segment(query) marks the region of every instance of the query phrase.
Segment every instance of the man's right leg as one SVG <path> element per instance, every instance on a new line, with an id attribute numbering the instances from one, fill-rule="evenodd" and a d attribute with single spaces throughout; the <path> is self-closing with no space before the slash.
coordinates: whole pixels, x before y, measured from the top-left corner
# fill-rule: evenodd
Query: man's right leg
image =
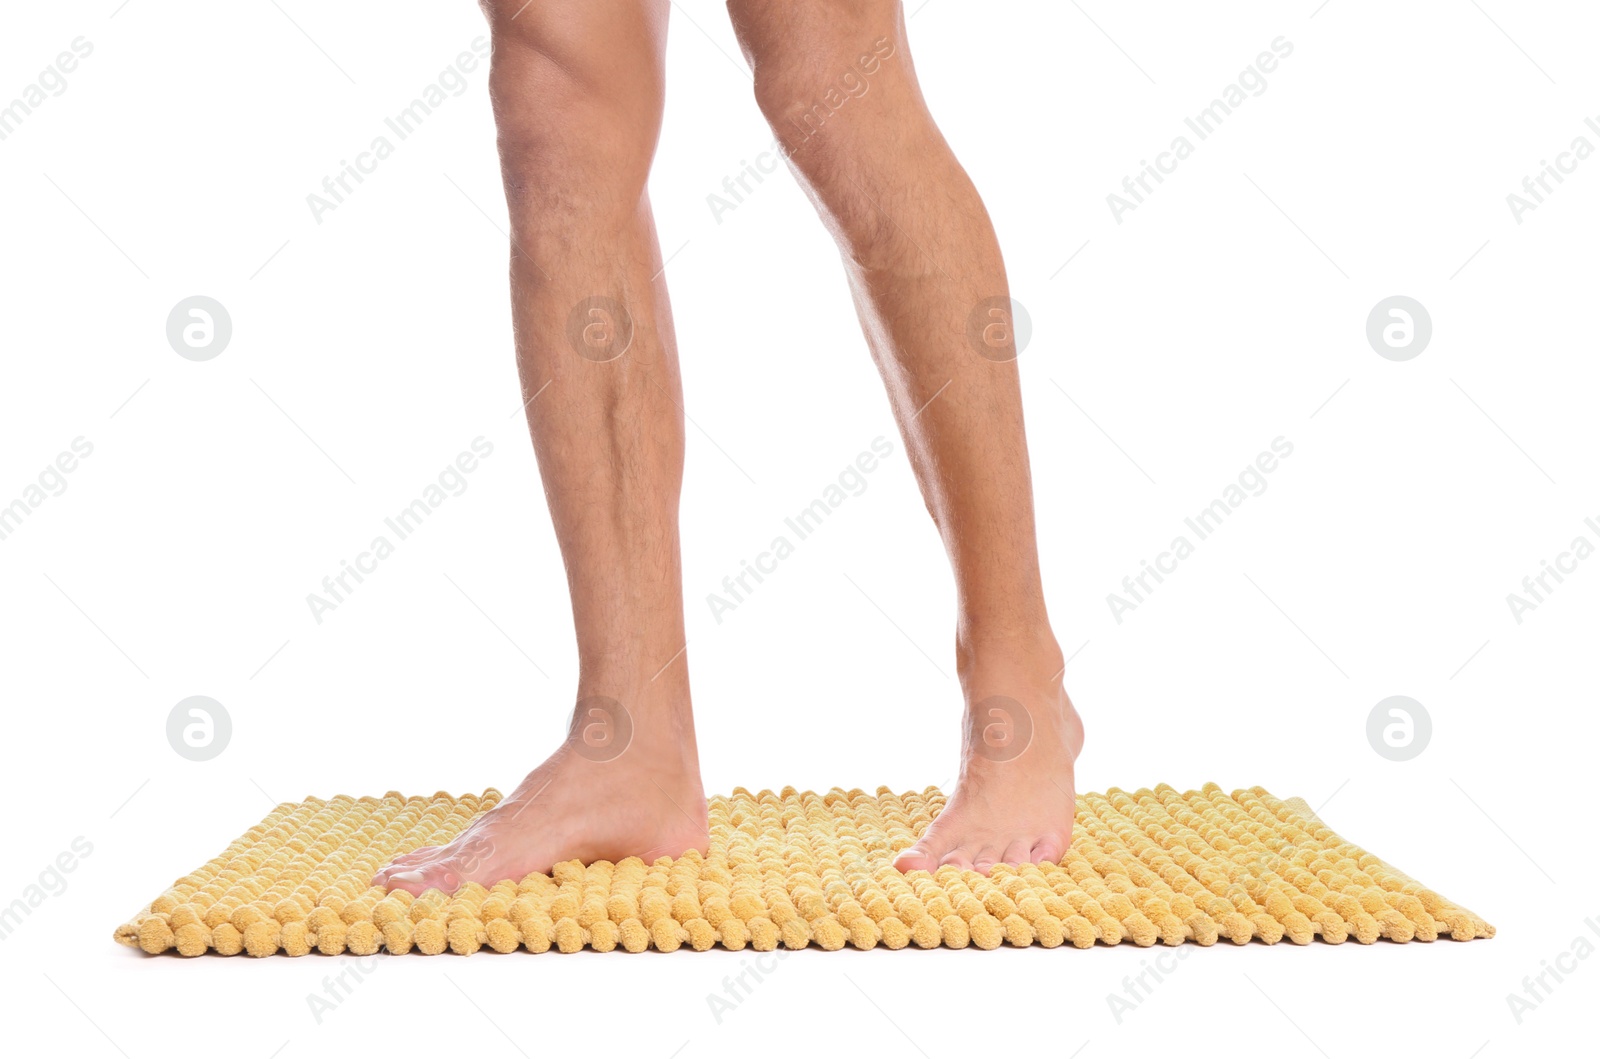
<path id="1" fill-rule="evenodd" d="M 511 289 L 519 369 L 535 451 L 569 581 L 580 661 L 577 703 L 569 738 L 511 794 L 450 845 L 400 857 L 374 880 L 418 894 L 432 886 L 451 891 L 463 881 L 488 883 L 548 869 L 560 860 L 671 856 L 707 846 L 707 826 L 690 705 L 680 571 L 678 512 L 684 444 L 679 378 L 671 319 L 646 183 L 661 122 L 667 0 L 482 0 L 495 40 L 491 85 L 512 234 Z"/>

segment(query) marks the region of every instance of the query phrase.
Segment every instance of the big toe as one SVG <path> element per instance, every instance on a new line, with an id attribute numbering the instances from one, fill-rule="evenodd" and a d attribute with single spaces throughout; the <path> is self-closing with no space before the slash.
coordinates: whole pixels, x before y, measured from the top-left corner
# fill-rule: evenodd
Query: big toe
<path id="1" fill-rule="evenodd" d="M 893 866 L 902 873 L 919 870 L 932 872 L 939 866 L 941 855 L 936 852 L 930 852 L 930 846 L 923 840 L 900 852 L 895 859 Z"/>
<path id="2" fill-rule="evenodd" d="M 450 895 L 461 885 L 462 879 L 460 874 L 450 862 L 433 862 L 413 866 L 402 870 L 387 873 L 387 880 L 381 884 L 392 890 L 404 890 L 416 897 L 431 889 L 436 889 Z"/>
<path id="3" fill-rule="evenodd" d="M 424 846 L 404 854 L 398 856 L 391 862 L 391 866 L 412 866 L 430 859 L 439 852 L 440 846 Z"/>
<path id="4" fill-rule="evenodd" d="M 374 885 L 382 885 L 385 878 L 401 871 L 418 867 L 426 863 L 438 853 L 437 847 L 425 847 L 405 854 L 397 856 L 376 873 L 372 881 Z"/>

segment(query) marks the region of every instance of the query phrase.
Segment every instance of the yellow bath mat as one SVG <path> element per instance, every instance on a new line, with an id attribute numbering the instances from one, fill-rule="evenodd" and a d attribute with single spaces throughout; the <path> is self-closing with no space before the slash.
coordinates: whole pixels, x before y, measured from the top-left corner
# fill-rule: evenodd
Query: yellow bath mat
<path id="1" fill-rule="evenodd" d="M 902 874 L 890 864 L 944 807 L 936 787 L 920 793 L 744 791 L 710 799 L 711 850 L 658 860 L 559 864 L 552 873 L 417 897 L 368 886 L 371 876 L 398 853 L 447 842 L 501 795 L 351 798 L 284 803 L 210 862 L 181 879 L 115 932 L 115 940 L 151 953 L 272 955 L 476 952 L 480 949 L 544 951 L 745 948 L 936 947 L 1119 944 L 1311 941 L 1468 939 L 1493 936 L 1494 928 L 1329 830 L 1301 799 L 1280 800 L 1258 787 L 1229 794 L 1210 784 L 1183 794 L 1170 787 L 1080 795 L 1072 847 L 1058 865 L 996 866 L 988 876 L 952 868 Z"/>

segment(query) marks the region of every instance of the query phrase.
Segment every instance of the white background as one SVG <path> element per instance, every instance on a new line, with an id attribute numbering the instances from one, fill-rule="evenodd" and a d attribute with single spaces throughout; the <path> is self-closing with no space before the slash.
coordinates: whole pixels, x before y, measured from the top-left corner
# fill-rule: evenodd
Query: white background
<path id="1" fill-rule="evenodd" d="M 114 926 L 281 801 L 315 795 L 508 789 L 565 731 L 576 669 L 562 571 L 520 415 L 507 308 L 503 206 L 483 67 L 338 208 L 315 222 L 305 200 L 487 28 L 472 4 L 101 3 L 9 5 L 0 45 L 0 102 L 19 92 L 80 35 L 94 51 L 0 146 L 5 385 L 0 388 L 0 503 L 9 503 L 80 435 L 95 451 L 0 547 L 8 797 L 0 903 L 10 903 L 79 835 L 94 850 L 1 946 L 10 1032 L 79 1054 L 289 1056 L 377 1046 L 529 1054 L 616 1041 L 656 1057 L 848 1048 L 939 1057 L 1022 1046 L 1069 1054 L 1191 1053 L 1522 1055 L 1567 1048 L 1600 982 L 1600 960 L 1588 960 L 1518 1026 L 1505 1000 L 1598 917 L 1590 820 L 1599 559 L 1586 562 L 1518 625 L 1505 598 L 1597 519 L 1594 302 L 1600 161 L 1590 159 L 1518 225 L 1505 198 L 1600 116 L 1593 12 L 1576 3 L 1118 5 L 926 1 L 909 20 L 915 62 L 936 117 L 986 199 L 1034 333 L 1021 359 L 1049 605 L 1088 734 L 1078 788 L 1257 784 L 1306 799 L 1338 830 L 1498 925 L 1487 943 L 1201 950 L 1119 1026 L 1105 1000 L 1154 953 L 1134 949 L 798 954 L 720 1025 L 705 1001 L 750 953 L 390 960 L 319 1025 L 306 1004 L 338 961 L 149 959 L 110 942 Z M 706 787 L 920 788 L 952 777 L 958 734 L 950 578 L 853 318 L 836 252 L 791 179 L 781 171 L 718 223 L 706 197 L 771 143 L 720 5 L 684 0 L 672 12 L 667 116 L 651 187 L 672 289 L 691 426 L 683 507 L 689 647 Z M 715 623 L 704 599 L 880 434 L 897 454 L 738 611 Z M 469 484 L 319 626 L 305 599 L 480 434 L 496 446 Z M 1105 599 L 1280 435 L 1295 453 L 1147 602 L 1115 622 Z M 1105 200 L 1280 35 L 1294 53 L 1145 203 L 1116 223 Z M 214 361 L 181 360 L 164 336 L 168 311 L 195 293 L 226 305 L 234 337 Z M 227 706 L 233 739 L 212 762 L 184 761 L 165 740 L 167 712 L 196 693 Z M 1367 345 L 1368 311 L 1395 293 L 1421 300 L 1435 329 L 1420 357 L 1391 363 Z M 1372 705 L 1400 693 L 1426 705 L 1434 735 L 1414 761 L 1385 761 L 1364 734 Z"/>

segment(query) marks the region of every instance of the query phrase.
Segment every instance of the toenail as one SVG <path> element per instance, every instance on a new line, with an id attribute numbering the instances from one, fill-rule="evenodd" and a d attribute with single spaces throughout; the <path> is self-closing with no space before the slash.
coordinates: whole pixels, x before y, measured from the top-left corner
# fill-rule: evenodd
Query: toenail
<path id="1" fill-rule="evenodd" d="M 394 874 L 390 878 L 390 882 L 422 883 L 424 876 L 420 871 L 411 870 Z"/>

